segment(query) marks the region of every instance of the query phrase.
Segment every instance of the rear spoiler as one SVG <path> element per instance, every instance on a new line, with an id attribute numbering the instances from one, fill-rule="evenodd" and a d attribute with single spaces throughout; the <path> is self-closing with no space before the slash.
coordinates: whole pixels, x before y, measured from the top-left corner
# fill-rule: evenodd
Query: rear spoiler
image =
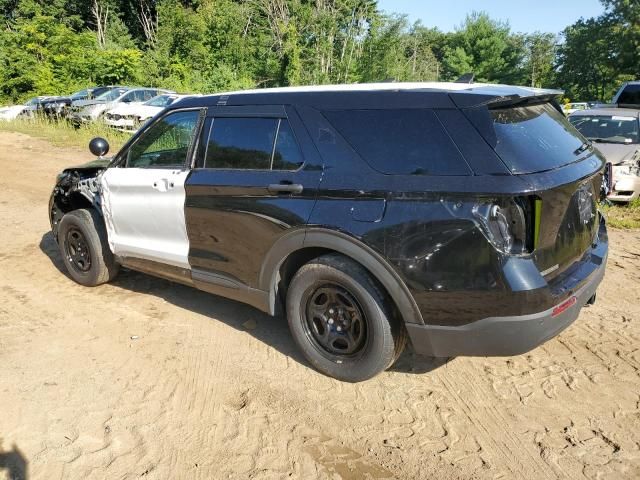
<path id="1" fill-rule="evenodd" d="M 559 97 L 565 94 L 563 90 L 540 89 L 523 87 L 518 87 L 515 94 L 512 87 L 508 93 L 499 86 L 484 86 L 460 92 L 452 92 L 449 95 L 458 108 L 469 108 L 486 106 L 491 109 L 508 107 L 513 106 L 520 106 L 550 102 L 557 105 Z"/>
<path id="2" fill-rule="evenodd" d="M 557 104 L 559 95 L 557 94 L 546 94 L 542 95 L 539 95 L 524 97 L 517 95 L 496 98 L 485 103 L 489 109 L 495 109 L 508 107 L 523 106 L 544 103 L 550 103 Z"/>

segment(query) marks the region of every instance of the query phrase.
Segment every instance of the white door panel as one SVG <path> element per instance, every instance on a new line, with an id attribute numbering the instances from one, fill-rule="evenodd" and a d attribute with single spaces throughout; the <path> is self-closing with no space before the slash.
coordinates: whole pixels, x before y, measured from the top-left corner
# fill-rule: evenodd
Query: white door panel
<path id="1" fill-rule="evenodd" d="M 184 183 L 190 171 L 182 169 L 143 168 L 111 168 L 106 170 L 101 179 L 103 198 L 103 210 L 109 238 L 110 247 L 115 255 L 149 260 L 189 269 L 188 261 L 189 243 L 187 236 L 184 213 L 185 195 Z"/>

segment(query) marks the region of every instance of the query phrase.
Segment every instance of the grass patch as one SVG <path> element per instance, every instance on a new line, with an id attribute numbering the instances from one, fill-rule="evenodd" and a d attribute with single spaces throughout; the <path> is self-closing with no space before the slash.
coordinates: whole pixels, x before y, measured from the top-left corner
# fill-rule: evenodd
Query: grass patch
<path id="1" fill-rule="evenodd" d="M 603 209 L 607 217 L 608 225 L 615 228 L 630 229 L 640 228 L 640 199 L 637 199 L 626 205 L 616 204 L 604 206 Z"/>
<path id="2" fill-rule="evenodd" d="M 103 137 L 109 141 L 111 154 L 117 152 L 132 135 L 117 131 L 100 122 L 95 122 L 84 125 L 76 129 L 64 120 L 56 120 L 43 117 L 35 118 L 21 118 L 10 121 L 0 121 L 0 131 L 18 132 L 50 141 L 54 145 L 62 147 L 72 147 L 86 150 L 91 139 L 95 137 Z"/>

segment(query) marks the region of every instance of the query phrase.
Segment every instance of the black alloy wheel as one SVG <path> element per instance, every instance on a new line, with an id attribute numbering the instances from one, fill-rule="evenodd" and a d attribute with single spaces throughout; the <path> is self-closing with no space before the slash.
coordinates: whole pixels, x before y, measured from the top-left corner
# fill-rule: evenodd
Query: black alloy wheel
<path id="1" fill-rule="evenodd" d="M 91 253 L 87 242 L 82 232 L 76 228 L 72 228 L 67 231 L 64 244 L 65 252 L 70 265 L 79 272 L 84 273 L 88 272 L 91 267 Z"/>
<path id="2" fill-rule="evenodd" d="M 335 253 L 330 253 L 312 260 L 298 269 L 288 285 L 286 296 L 286 307 L 288 323 L 295 342 L 311 365 L 321 372 L 342 381 L 357 382 L 371 378 L 390 367 L 402 352 L 407 340 L 406 331 L 401 319 L 396 316 L 393 302 L 375 279 L 364 267 L 348 257 Z"/>
<path id="3" fill-rule="evenodd" d="M 80 209 L 66 213 L 54 228 L 58 241 L 60 253 L 70 277 L 78 283 L 87 286 L 96 286 L 110 281 L 117 275 L 119 267 L 109 247 L 107 234 L 103 219 L 95 209 Z"/>
<path id="4" fill-rule="evenodd" d="M 362 309 L 353 295 L 345 288 L 337 284 L 327 283 L 316 289 L 312 289 L 301 299 L 306 305 L 301 309 L 305 316 L 304 321 L 305 331 L 316 347 L 323 353 L 335 359 L 344 356 L 350 357 L 358 355 L 366 346 L 368 328 L 366 319 Z"/>

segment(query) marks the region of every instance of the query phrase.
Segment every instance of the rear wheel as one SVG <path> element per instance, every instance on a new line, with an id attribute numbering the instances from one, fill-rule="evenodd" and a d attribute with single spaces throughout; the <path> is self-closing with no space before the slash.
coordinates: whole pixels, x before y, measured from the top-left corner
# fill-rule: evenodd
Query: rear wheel
<path id="1" fill-rule="evenodd" d="M 287 314 L 290 328 L 295 341 L 311 364 L 321 372 L 338 379 L 351 382 L 364 381 L 389 368 L 403 350 L 406 342 L 404 327 L 395 317 L 392 303 L 368 272 L 361 265 L 341 255 L 333 254 L 321 257 L 303 266 L 294 276 L 287 294 Z"/>
<path id="2" fill-rule="evenodd" d="M 110 281 L 117 275 L 119 267 L 114 258 L 108 244 L 106 231 L 102 219 L 94 209 L 81 209 L 69 212 L 63 216 L 58 228 L 58 242 L 61 254 L 69 275 L 78 283 L 87 286 L 96 286 Z"/>

